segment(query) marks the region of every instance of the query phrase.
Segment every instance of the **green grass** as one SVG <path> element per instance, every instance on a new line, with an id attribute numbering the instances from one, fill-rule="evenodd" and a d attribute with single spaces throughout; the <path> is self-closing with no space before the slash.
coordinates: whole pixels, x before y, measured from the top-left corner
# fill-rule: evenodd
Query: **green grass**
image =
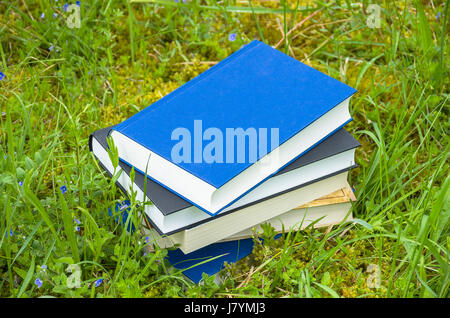
<path id="1" fill-rule="evenodd" d="M 220 6 L 211 1 L 193 1 L 186 4 L 169 1 L 140 1 L 145 3 L 111 1 L 81 1 L 81 29 L 69 29 L 66 24 L 66 14 L 52 1 L 9 1 L 0 3 L 0 71 L 6 75 L 0 82 L 1 133 L 0 148 L 0 297 L 33 297 L 46 296 L 69 297 L 250 297 L 449 297 L 449 133 L 448 105 L 449 64 L 448 27 L 449 1 L 380 1 L 381 25 L 379 29 L 367 26 L 369 0 L 358 3 L 347 1 L 223 1 Z M 289 233 L 278 240 L 273 240 L 270 227 L 265 230 L 265 246 L 256 244 L 253 255 L 226 267 L 222 285 L 216 285 L 213 277 L 205 277 L 203 285 L 195 285 L 164 261 L 166 249 L 143 255 L 144 238 L 137 232 L 131 236 L 108 216 L 107 211 L 125 198 L 112 180 L 104 174 L 88 150 L 88 135 L 97 129 L 118 123 L 170 92 L 253 39 L 257 38 L 359 90 L 350 103 L 353 120 L 347 128 L 363 145 L 357 152 L 358 168 L 349 175 L 358 199 L 351 209 L 357 221 L 323 229 Z M 371 286 L 378 268 L 380 272 L 380 288 Z M 140 224 L 140 212 L 133 207 L 132 222 Z M 69 288 L 78 276 L 80 280 L 79 288 Z M 236 42 L 228 41 L 229 33 L 237 33 Z M 39 289 L 35 282 L 38 277 L 44 283 Z M 64 184 L 68 190 L 64 195 L 59 189 Z M 100 278 L 104 279 L 98 287 L 93 283 Z M 75 218 L 81 222 L 77 232 Z"/>

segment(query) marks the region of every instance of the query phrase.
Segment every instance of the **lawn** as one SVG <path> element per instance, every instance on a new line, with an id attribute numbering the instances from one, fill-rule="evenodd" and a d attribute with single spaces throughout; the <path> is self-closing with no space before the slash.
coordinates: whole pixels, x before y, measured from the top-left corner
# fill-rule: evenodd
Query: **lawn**
<path id="1" fill-rule="evenodd" d="M 69 9 L 62 1 L 0 1 L 0 297 L 417 297 L 449 297 L 449 215 L 449 90 L 448 0 L 398 1 L 267 1 L 200 0 L 184 1 L 82 1 Z M 270 227 L 264 232 L 265 245 L 256 244 L 252 255 L 223 269 L 221 285 L 205 274 L 203 284 L 194 284 L 165 262 L 166 249 L 144 254 L 145 238 L 137 231 L 131 235 L 108 216 L 108 209 L 126 198 L 98 165 L 88 149 L 88 136 L 94 131 L 120 122 L 174 90 L 255 38 L 357 89 L 349 107 L 354 120 L 346 127 L 362 145 L 355 154 L 358 167 L 349 175 L 357 200 L 351 209 L 356 220 L 325 229 L 311 229 L 287 234 L 275 241 Z M 139 210 L 132 208 L 133 223 L 140 223 Z"/>

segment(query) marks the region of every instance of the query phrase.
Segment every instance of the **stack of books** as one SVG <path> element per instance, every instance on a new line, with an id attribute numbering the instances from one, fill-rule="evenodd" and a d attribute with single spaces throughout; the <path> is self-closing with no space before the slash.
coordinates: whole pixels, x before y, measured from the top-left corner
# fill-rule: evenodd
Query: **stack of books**
<path id="1" fill-rule="evenodd" d="M 260 224 L 269 222 L 278 232 L 301 229 L 312 224 L 316 227 L 334 225 L 351 219 L 351 201 L 356 200 L 347 181 L 348 172 L 355 167 L 355 149 L 360 145 L 343 127 L 350 121 L 349 100 L 356 90 L 296 60 L 261 42 L 255 40 L 166 96 L 118 125 L 96 131 L 89 138 L 89 148 L 106 172 L 112 174 L 114 170 L 108 151 L 109 146 L 117 149 L 119 160 L 118 170 L 123 170 L 116 182 L 125 194 L 136 190 L 138 201 L 152 203 L 144 205 L 147 234 L 154 244 L 162 248 L 176 246 L 179 254 L 188 256 L 221 244 L 228 246 L 235 242 L 247 239 L 256 231 L 261 231 Z M 134 181 L 129 177 L 133 168 L 135 173 Z"/>

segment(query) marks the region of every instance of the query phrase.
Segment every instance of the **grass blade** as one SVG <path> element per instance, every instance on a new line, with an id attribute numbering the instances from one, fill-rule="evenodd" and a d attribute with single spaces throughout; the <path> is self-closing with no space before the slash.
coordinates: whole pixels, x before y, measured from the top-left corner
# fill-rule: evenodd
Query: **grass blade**
<path id="1" fill-rule="evenodd" d="M 66 236 L 70 246 L 75 262 L 78 263 L 80 260 L 77 241 L 74 230 L 74 226 L 73 222 L 72 217 L 68 209 L 66 201 L 61 191 L 57 191 L 62 210 L 62 215 L 64 227 L 64 232 Z"/>
<path id="2" fill-rule="evenodd" d="M 25 277 L 18 294 L 17 293 L 17 298 L 20 298 L 25 291 L 34 274 L 35 266 L 35 258 L 33 255 L 29 269 Z"/>

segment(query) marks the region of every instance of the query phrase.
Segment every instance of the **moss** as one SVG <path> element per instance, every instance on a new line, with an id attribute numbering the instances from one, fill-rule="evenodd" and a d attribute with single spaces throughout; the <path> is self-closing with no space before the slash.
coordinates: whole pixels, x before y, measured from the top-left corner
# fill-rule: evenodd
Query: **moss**
<path id="1" fill-rule="evenodd" d="M 239 285 L 246 280 L 250 272 L 273 257 L 273 267 L 270 263 L 256 275 L 252 276 L 251 282 L 253 287 L 283 296 L 282 290 L 293 295 L 297 295 L 299 283 L 304 279 L 305 270 L 310 271 L 312 282 L 323 282 L 326 277 L 325 281 L 329 283 L 329 287 L 336 291 L 341 297 L 356 297 L 362 295 L 369 297 L 382 297 L 386 292 L 386 285 L 389 275 L 391 260 L 387 258 L 381 258 L 381 288 L 371 288 L 368 283 L 371 273 L 366 271 L 369 264 L 379 265 L 379 259 L 372 259 L 374 239 L 362 240 L 357 240 L 353 243 L 345 245 L 334 253 L 318 268 L 316 256 L 317 252 L 316 246 L 321 240 L 323 231 L 318 230 L 309 233 L 305 232 L 302 240 L 296 241 L 293 245 L 288 242 L 288 246 L 295 246 L 295 250 L 290 254 L 288 263 L 284 266 L 280 260 L 280 252 L 285 243 L 285 236 L 270 245 L 263 245 L 256 243 L 252 254 L 235 264 L 227 264 L 226 268 L 229 275 L 234 278 L 235 284 Z M 321 256 L 326 251 L 332 250 L 336 245 L 336 240 L 328 240 L 320 251 Z M 344 242 L 357 239 L 355 231 L 350 231 L 343 237 Z M 283 266 L 281 272 L 281 280 L 271 287 L 278 274 L 279 266 Z M 389 240 L 385 245 L 388 251 L 392 244 Z M 330 297 L 325 291 L 321 291 L 322 297 Z"/>

